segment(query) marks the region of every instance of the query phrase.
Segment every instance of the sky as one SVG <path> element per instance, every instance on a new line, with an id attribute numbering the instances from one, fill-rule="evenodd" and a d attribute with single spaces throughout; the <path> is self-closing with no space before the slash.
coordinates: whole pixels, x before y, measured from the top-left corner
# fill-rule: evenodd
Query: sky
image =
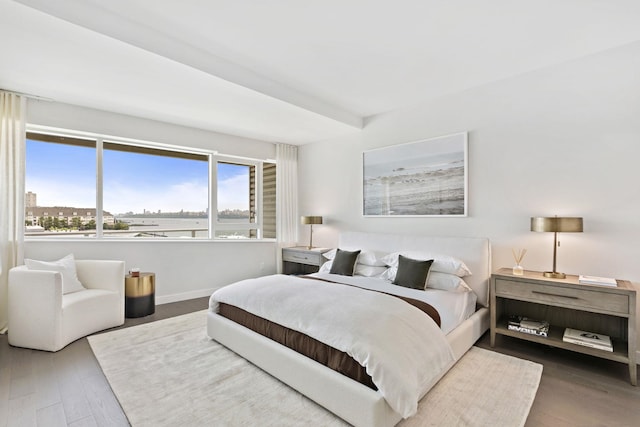
<path id="1" fill-rule="evenodd" d="M 104 210 L 113 214 L 119 214 L 128 212 L 141 213 L 145 210 L 153 212 L 206 211 L 208 204 L 208 162 L 109 150 L 105 150 L 103 163 L 104 173 Z M 27 140 L 26 163 L 26 191 L 36 192 L 38 206 L 95 207 L 96 183 L 96 150 L 92 148 Z M 218 209 L 248 209 L 248 168 L 218 163 Z"/>
<path id="2" fill-rule="evenodd" d="M 450 167 L 454 165 L 458 166 L 465 159 L 466 143 L 466 134 L 459 133 L 451 135 L 375 149 L 364 152 L 363 161 L 365 179 L 393 175 L 401 169 L 410 170 L 424 170 Z"/>

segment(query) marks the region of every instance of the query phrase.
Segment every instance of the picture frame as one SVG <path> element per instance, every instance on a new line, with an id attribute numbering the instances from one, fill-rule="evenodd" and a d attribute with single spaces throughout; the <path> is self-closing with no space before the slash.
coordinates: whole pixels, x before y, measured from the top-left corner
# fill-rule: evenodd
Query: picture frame
<path id="1" fill-rule="evenodd" d="M 466 217 L 468 208 L 468 132 L 463 132 L 381 148 L 363 151 L 363 217 Z"/>

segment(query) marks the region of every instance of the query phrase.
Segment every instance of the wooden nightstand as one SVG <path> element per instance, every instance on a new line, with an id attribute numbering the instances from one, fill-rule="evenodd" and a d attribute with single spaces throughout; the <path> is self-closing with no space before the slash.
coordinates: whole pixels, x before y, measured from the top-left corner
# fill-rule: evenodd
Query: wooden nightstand
<path id="1" fill-rule="evenodd" d="M 323 248 L 315 248 L 309 249 L 303 246 L 293 247 L 283 248 L 282 252 L 283 266 L 283 274 L 308 274 L 317 272 L 322 264 L 328 260 L 321 255 L 324 253 L 329 251 L 331 249 Z"/>
<path id="2" fill-rule="evenodd" d="M 566 279 L 546 279 L 541 272 L 525 271 L 523 276 L 512 275 L 512 270 L 503 268 L 492 275 L 490 286 L 490 303 L 491 319 L 490 330 L 491 346 L 495 345 L 496 334 L 510 336 L 628 364 L 631 384 L 637 385 L 636 349 L 637 345 L 636 316 L 636 291 L 628 281 L 617 279 L 618 287 L 579 284 L 577 276 L 567 275 Z M 601 334 L 610 335 L 613 345 L 613 352 L 606 351 L 569 343 L 563 341 L 564 331 L 567 327 Z M 548 337 L 537 336 L 511 330 L 507 326 L 508 315 L 520 315 L 539 320 L 547 320 L 550 324 Z"/>

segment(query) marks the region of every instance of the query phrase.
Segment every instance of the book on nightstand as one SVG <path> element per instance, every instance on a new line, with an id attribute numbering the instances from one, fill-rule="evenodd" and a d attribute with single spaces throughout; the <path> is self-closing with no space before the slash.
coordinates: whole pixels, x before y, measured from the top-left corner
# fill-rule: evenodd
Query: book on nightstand
<path id="1" fill-rule="evenodd" d="M 570 328 L 566 328 L 563 337 L 563 341 L 575 344 L 598 349 L 606 351 L 613 352 L 613 348 L 611 340 L 609 336 Z"/>
<path id="2" fill-rule="evenodd" d="M 602 277 L 583 275 L 579 275 L 579 284 L 588 284 L 605 286 L 616 287 L 618 282 L 613 278 Z"/>
<path id="3" fill-rule="evenodd" d="M 549 326 L 549 322 L 545 321 L 540 321 L 517 315 L 513 315 L 509 316 L 507 328 L 515 331 L 537 336 L 546 337 L 548 336 Z"/>

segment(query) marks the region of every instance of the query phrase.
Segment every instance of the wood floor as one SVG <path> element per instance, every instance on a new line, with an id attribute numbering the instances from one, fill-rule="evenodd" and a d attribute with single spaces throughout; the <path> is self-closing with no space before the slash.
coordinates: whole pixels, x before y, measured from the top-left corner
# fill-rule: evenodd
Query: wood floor
<path id="1" fill-rule="evenodd" d="M 490 348 L 489 334 L 485 333 L 476 346 L 543 364 L 543 372 L 538 392 L 525 427 L 549 427 L 568 426 L 582 427 L 599 426 L 628 427 L 640 425 L 640 388 L 630 385 L 628 365 L 529 342 L 505 336 L 497 336 L 495 349 Z"/>
<path id="2" fill-rule="evenodd" d="M 129 426 L 128 422 L 98 364 L 86 339 L 81 339 L 54 353 L 9 347 L 6 335 L 0 335 L 0 426 L 50 426 Z M 592 426 L 640 426 L 640 389 L 630 385 L 626 365 L 526 342 L 508 337 L 499 336 L 495 351 L 534 361 L 544 365 L 541 383 L 525 427 Z M 123 328 L 207 308 L 208 297 L 157 306 L 155 315 L 137 319 L 127 319 Z M 489 337 L 486 333 L 478 343 L 479 347 L 489 349 Z"/>
<path id="3" fill-rule="evenodd" d="M 0 335 L 0 427 L 36 426 L 43 427 L 71 426 L 75 427 L 96 426 L 114 427 L 130 425 L 111 389 L 95 358 L 86 338 L 75 341 L 63 349 L 55 353 L 17 348 L 8 345 L 7 335 Z M 207 308 L 209 298 L 201 298 L 192 300 L 169 304 L 158 305 L 154 314 L 143 318 L 127 319 L 122 328 L 175 316 Z"/>

